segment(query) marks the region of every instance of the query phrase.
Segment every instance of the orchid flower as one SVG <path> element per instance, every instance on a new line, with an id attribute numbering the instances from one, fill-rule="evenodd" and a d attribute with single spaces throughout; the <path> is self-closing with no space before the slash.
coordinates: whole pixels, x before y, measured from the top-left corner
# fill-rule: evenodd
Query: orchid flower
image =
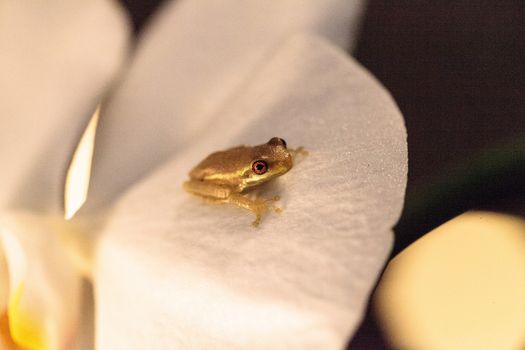
<path id="1" fill-rule="evenodd" d="M 81 282 L 86 275 L 94 285 L 96 349 L 239 348 L 342 349 L 357 327 L 373 285 L 392 245 L 392 227 L 400 215 L 405 189 L 407 165 L 406 134 L 401 116 L 391 97 L 374 78 L 343 50 L 355 40 L 362 3 L 340 0 L 320 1 L 179 1 L 166 3 L 139 38 L 134 52 L 128 53 L 129 29 L 122 10 L 109 0 L 27 2 L 13 0 L 0 3 L 0 50 L 0 69 L 5 83 L 0 86 L 3 147 L 0 152 L 5 171 L 0 174 L 2 258 L 0 266 L 2 313 L 10 326 L 0 328 L 4 338 L 28 349 L 69 349 L 75 341 L 76 326 L 81 322 Z M 250 225 L 252 217 L 234 207 L 210 206 L 184 192 L 181 185 L 190 169 L 209 153 L 236 145 L 261 143 L 273 136 L 284 137 L 290 145 L 306 147 L 310 154 L 264 191 L 280 194 L 283 214 L 268 215 L 257 230 Z M 86 148 L 79 182 L 69 181 L 64 192 L 79 190 L 80 199 L 66 201 L 65 214 L 61 204 L 66 169 L 92 111 L 105 95 L 99 118 L 88 125 L 97 132 L 90 176 L 92 146 Z M 94 132 L 85 132 L 83 141 L 93 141 Z"/>

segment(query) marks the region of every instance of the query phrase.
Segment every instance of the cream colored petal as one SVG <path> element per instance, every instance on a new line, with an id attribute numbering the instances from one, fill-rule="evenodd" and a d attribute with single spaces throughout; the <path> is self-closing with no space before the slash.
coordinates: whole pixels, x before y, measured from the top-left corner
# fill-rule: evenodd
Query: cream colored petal
<path id="1" fill-rule="evenodd" d="M 519 218 L 490 212 L 468 212 L 433 230 L 403 251 L 390 262 L 381 281 L 375 298 L 377 313 L 386 334 L 396 349 L 417 350 L 437 349 L 450 350 L 506 349 L 511 350 L 525 349 L 525 221 Z"/>
<path id="2" fill-rule="evenodd" d="M 12 212 L 1 215 L 0 228 L 1 248 L 5 255 L 8 269 L 9 285 L 8 317 L 11 336 L 18 345 L 28 350 L 53 350 L 69 349 L 73 343 L 79 315 L 81 277 L 71 262 L 59 237 L 67 229 L 62 221 L 32 214 L 19 212 Z"/>
<path id="3" fill-rule="evenodd" d="M 79 143 L 74 152 L 68 169 L 66 175 L 64 189 L 64 215 L 65 219 L 70 220 L 82 206 L 87 199 L 91 174 L 92 161 L 93 157 L 95 136 L 99 118 L 101 106 L 99 105 L 95 111 L 81 137 Z"/>
<path id="4" fill-rule="evenodd" d="M 267 53 L 292 34 L 310 32 L 320 34 L 341 46 L 351 46 L 355 40 L 358 20 L 362 5 L 362 0 L 281 0 L 277 1 L 257 0 L 185 1 L 170 1 L 164 6 L 152 25 L 142 36 L 130 70 L 120 88 L 102 115 L 98 132 L 91 192 L 86 206 L 104 211 L 106 207 L 121 192 L 196 138 L 201 137 L 201 129 L 214 118 L 219 117 L 218 111 L 244 89 L 244 84 L 268 58 Z"/>
<path id="5" fill-rule="evenodd" d="M 44 1 L 0 0 L 0 163 L 3 169 L 0 173 L 0 208 L 11 207 L 36 209 L 41 210 L 62 209 L 63 185 L 67 164 L 81 133 L 104 91 L 119 69 L 125 53 L 128 28 L 123 12 L 112 1 L 100 0 L 48 0 Z"/>
<path id="6" fill-rule="evenodd" d="M 392 238 L 391 228 L 398 218 L 402 206 L 407 170 L 406 136 L 402 117 L 388 93 L 362 68 L 342 51 L 319 38 L 299 36 L 289 40 L 278 49 L 267 53 L 267 63 L 258 66 L 250 80 L 227 107 L 217 113 L 213 122 L 191 141 L 187 149 L 121 199 L 98 244 L 95 276 L 97 349 L 343 349 L 359 323 L 370 291 L 390 249 Z M 260 144 L 273 136 L 283 137 L 291 147 L 304 146 L 310 153 L 262 194 L 266 196 L 279 193 L 283 214 L 267 214 L 259 228 L 252 227 L 253 215 L 232 206 L 212 205 L 183 191 L 182 184 L 189 170 L 210 152 L 241 144 Z"/>

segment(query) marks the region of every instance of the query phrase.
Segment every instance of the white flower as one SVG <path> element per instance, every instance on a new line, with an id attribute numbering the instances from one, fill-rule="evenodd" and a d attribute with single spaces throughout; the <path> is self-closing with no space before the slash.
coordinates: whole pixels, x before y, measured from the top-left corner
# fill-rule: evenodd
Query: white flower
<path id="1" fill-rule="evenodd" d="M 392 237 L 391 230 L 401 210 L 406 178 L 406 137 L 402 119 L 389 94 L 339 47 L 350 43 L 348 37 L 361 7 L 359 2 L 290 0 L 281 2 L 229 0 L 220 2 L 202 1 L 168 2 L 140 39 L 127 71 L 103 109 L 97 134 L 92 182 L 87 203 L 72 221 L 90 224 L 102 217 L 105 223 L 94 249 L 92 276 L 95 288 L 97 349 L 194 348 L 342 348 L 357 326 L 369 293 L 389 251 Z M 117 8 L 102 1 L 35 4 L 22 4 L 15 0 L 2 3 L 10 11 L 0 11 L 14 23 L 0 21 L 1 31 L 25 35 L 23 43 L 13 34 L 0 37 L 1 52 L 7 47 L 10 55 L 0 57 L 0 70 L 15 85 L 12 91 L 2 83 L 0 111 L 4 125 L 0 158 L 8 172 L 0 174 L 4 217 L 2 233 L 9 285 L 7 300 L 25 300 L 42 340 L 34 349 L 68 348 L 75 322 L 80 276 L 68 267 L 62 235 L 77 236 L 65 222 L 51 223 L 49 217 L 59 213 L 64 171 L 87 116 L 116 74 L 125 55 L 127 29 Z M 210 206 L 182 191 L 181 185 L 191 167 L 211 152 L 239 144 L 260 144 L 275 135 L 285 138 L 291 146 L 304 146 L 311 154 L 266 190 L 281 193 L 283 214 L 265 216 L 259 229 L 251 228 L 252 217 L 234 207 Z M 49 288 L 18 293 L 16 285 L 29 285 L 36 282 Z M 19 268 L 39 266 L 32 275 Z M 37 250 L 26 242 L 46 242 Z M 9 310 L 10 322 L 18 312 Z"/>
<path id="2" fill-rule="evenodd" d="M 55 219 L 62 214 L 62 199 L 64 176 L 70 156 L 93 109 L 120 67 L 125 54 L 128 31 L 125 18 L 113 3 L 104 0 L 34 1 L 5 0 L 0 3 L 0 116 L 2 125 L 0 131 L 0 160 L 2 167 L 0 174 L 0 223 L 1 263 L 0 306 L 2 345 L 11 342 L 11 337 L 22 346 L 29 349 L 66 349 L 72 343 L 78 314 L 81 277 L 68 260 L 59 237 L 67 228 L 65 223 Z"/>

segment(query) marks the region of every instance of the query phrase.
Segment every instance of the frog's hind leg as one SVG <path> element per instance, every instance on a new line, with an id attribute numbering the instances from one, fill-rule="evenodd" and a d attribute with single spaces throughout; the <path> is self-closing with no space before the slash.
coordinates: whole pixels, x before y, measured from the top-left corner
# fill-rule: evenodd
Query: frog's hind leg
<path id="1" fill-rule="evenodd" d="M 252 212 L 256 215 L 256 219 L 252 224 L 253 226 L 257 226 L 260 224 L 263 213 L 271 209 L 278 213 L 282 212 L 282 208 L 276 207 L 274 203 L 280 199 L 278 196 L 275 196 L 267 199 L 263 198 L 259 198 L 251 199 L 247 197 L 236 193 L 231 195 L 226 199 L 222 202 L 227 202 L 248 210 Z"/>
<path id="2" fill-rule="evenodd" d="M 203 181 L 195 180 L 190 180 L 185 182 L 184 182 L 183 186 L 185 190 L 196 195 L 202 196 L 208 199 L 216 200 L 221 201 L 229 197 L 232 191 L 229 187 L 212 184 Z"/>

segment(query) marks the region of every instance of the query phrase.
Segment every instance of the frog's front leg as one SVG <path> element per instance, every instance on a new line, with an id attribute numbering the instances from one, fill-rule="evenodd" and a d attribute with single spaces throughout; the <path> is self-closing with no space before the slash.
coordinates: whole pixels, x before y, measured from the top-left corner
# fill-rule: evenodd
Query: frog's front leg
<path id="1" fill-rule="evenodd" d="M 198 180 L 189 180 L 184 183 L 184 189 L 193 194 L 201 196 L 209 202 L 214 203 L 230 203 L 242 208 L 252 211 L 256 216 L 256 220 L 252 223 L 254 226 L 258 226 L 265 211 L 272 209 L 276 212 L 282 211 L 282 209 L 275 206 L 273 202 L 278 201 L 280 197 L 276 196 L 268 199 L 260 198 L 251 199 L 246 196 L 234 191 L 229 186 L 222 186 Z"/>
<path id="2" fill-rule="evenodd" d="M 309 155 L 309 152 L 304 149 L 305 148 L 301 146 L 295 149 L 288 149 L 288 150 L 292 155 L 293 159 L 294 158 L 298 155 L 307 156 Z"/>
<path id="3" fill-rule="evenodd" d="M 236 205 L 239 207 L 252 211 L 256 215 L 256 219 L 252 224 L 253 226 L 257 226 L 260 224 L 263 213 L 271 209 L 278 213 L 279 213 L 283 210 L 273 204 L 280 199 L 277 195 L 269 199 L 257 197 L 259 198 L 252 199 L 248 198 L 248 197 L 238 193 L 232 193 L 229 197 L 221 201 Z"/>

